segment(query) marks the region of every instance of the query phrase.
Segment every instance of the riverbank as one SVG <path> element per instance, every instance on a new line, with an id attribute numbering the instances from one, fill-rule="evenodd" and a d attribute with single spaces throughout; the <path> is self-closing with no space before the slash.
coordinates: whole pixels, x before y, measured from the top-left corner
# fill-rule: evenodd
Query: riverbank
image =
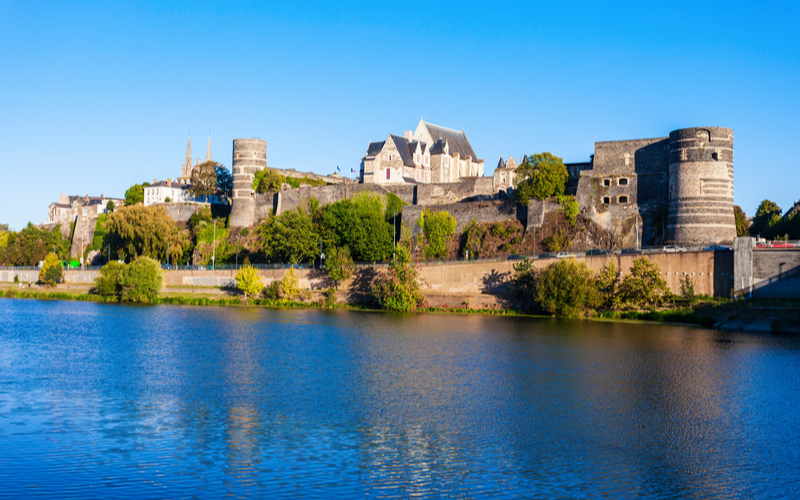
<path id="1" fill-rule="evenodd" d="M 712 300 L 700 302 L 694 307 L 644 311 L 604 311 L 597 316 L 587 319 L 597 321 L 630 321 L 688 325 L 734 331 L 773 333 L 800 333 L 800 300 L 782 300 L 755 299 L 733 302 Z M 282 308 L 291 309 L 332 309 L 378 311 L 368 307 L 347 302 L 347 292 L 341 291 L 337 293 L 337 303 L 326 303 L 321 292 L 316 292 L 308 302 L 282 300 L 252 299 L 246 304 L 242 301 L 240 293 L 235 289 L 207 286 L 190 287 L 178 286 L 165 288 L 154 304 L 198 306 Z M 107 297 L 89 293 L 92 287 L 84 284 L 59 285 L 56 289 L 38 285 L 1 284 L 0 289 L 0 298 L 84 301 L 102 303 L 120 303 L 115 297 Z M 445 314 L 469 314 L 532 317 L 548 317 L 518 311 L 504 306 L 499 302 L 472 305 L 469 299 L 461 300 L 455 296 L 433 296 L 433 303 L 417 312 Z"/>

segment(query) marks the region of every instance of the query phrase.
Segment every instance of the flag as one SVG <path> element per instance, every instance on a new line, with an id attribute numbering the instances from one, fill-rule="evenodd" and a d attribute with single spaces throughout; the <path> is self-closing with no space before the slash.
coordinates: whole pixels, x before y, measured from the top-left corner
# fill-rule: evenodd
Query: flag
<path id="1" fill-rule="evenodd" d="M 337 171 L 341 172 L 339 171 L 341 171 L 339 166 L 337 164 Z"/>

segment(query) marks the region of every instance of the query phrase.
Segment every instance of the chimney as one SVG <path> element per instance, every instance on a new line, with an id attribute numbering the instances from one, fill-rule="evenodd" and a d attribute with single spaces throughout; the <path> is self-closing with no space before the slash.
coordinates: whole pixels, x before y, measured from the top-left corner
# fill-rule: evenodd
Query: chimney
<path id="1" fill-rule="evenodd" d="M 87 203 L 89 198 L 88 194 L 86 194 L 84 200 L 85 201 L 87 201 Z"/>
<path id="2" fill-rule="evenodd" d="M 169 178 L 168 177 L 167 182 L 168 187 L 172 187 L 171 179 Z"/>
<path id="3" fill-rule="evenodd" d="M 153 181 L 153 185 L 154 185 L 158 182 L 157 181 L 155 178 Z"/>
<path id="4" fill-rule="evenodd" d="M 101 201 L 105 200 L 104 199 L 104 194 L 101 194 Z"/>
<path id="5" fill-rule="evenodd" d="M 404 133 L 404 137 L 409 141 L 411 141 L 412 137 L 412 132 L 410 131 L 405 131 Z"/>

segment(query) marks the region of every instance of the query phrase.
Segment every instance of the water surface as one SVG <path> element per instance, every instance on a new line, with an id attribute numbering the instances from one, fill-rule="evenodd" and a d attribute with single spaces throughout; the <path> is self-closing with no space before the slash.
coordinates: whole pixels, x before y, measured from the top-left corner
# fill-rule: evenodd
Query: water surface
<path id="1" fill-rule="evenodd" d="M 313 498 L 786 498 L 800 490 L 800 428 L 797 417 L 800 340 L 790 337 L 738 334 L 672 326 L 450 315 L 391 315 L 375 313 L 264 310 L 239 308 L 137 307 L 84 303 L 0 300 L 0 498 L 217 498 L 222 497 Z"/>

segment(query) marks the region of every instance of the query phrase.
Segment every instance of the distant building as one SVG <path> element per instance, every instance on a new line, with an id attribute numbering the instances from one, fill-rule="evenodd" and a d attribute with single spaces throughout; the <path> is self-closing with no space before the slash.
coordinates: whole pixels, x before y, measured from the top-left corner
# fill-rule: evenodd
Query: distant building
<path id="1" fill-rule="evenodd" d="M 452 183 L 467 178 L 484 176 L 484 161 L 478 158 L 464 132 L 447 128 L 421 121 L 413 134 L 407 130 L 403 137 L 392 134 L 384 141 L 369 143 L 365 157 L 361 161 L 359 182 L 381 184 Z"/>
<path id="2" fill-rule="evenodd" d="M 518 165 L 512 155 L 505 162 L 501 156 L 493 175 L 493 182 L 494 192 L 507 192 L 511 189 L 513 189 L 516 178 Z"/>
<path id="3" fill-rule="evenodd" d="M 48 216 L 47 223 L 53 223 L 60 224 L 66 222 L 74 222 L 78 216 L 95 217 L 107 212 L 107 206 L 109 201 L 113 202 L 115 206 L 120 206 L 124 203 L 124 199 L 110 198 L 105 198 L 103 194 L 99 197 L 90 197 L 88 194 L 84 196 L 68 196 L 62 193 L 58 202 L 51 203 L 48 208 Z"/>
<path id="4" fill-rule="evenodd" d="M 170 179 L 163 181 L 154 180 L 153 183 L 143 188 L 144 194 L 144 205 L 148 206 L 161 203 L 179 203 L 195 201 L 189 191 L 191 184 L 185 180 L 181 178 L 174 182 Z"/>
<path id="5" fill-rule="evenodd" d="M 189 135 L 187 142 L 187 148 L 185 160 L 181 167 L 181 174 L 178 180 L 181 181 L 189 182 L 195 167 L 201 164 L 199 157 L 194 165 L 192 162 L 191 143 L 191 139 Z M 211 148 L 210 135 L 209 135 L 207 147 L 207 152 L 205 161 L 208 162 L 212 161 Z"/>

